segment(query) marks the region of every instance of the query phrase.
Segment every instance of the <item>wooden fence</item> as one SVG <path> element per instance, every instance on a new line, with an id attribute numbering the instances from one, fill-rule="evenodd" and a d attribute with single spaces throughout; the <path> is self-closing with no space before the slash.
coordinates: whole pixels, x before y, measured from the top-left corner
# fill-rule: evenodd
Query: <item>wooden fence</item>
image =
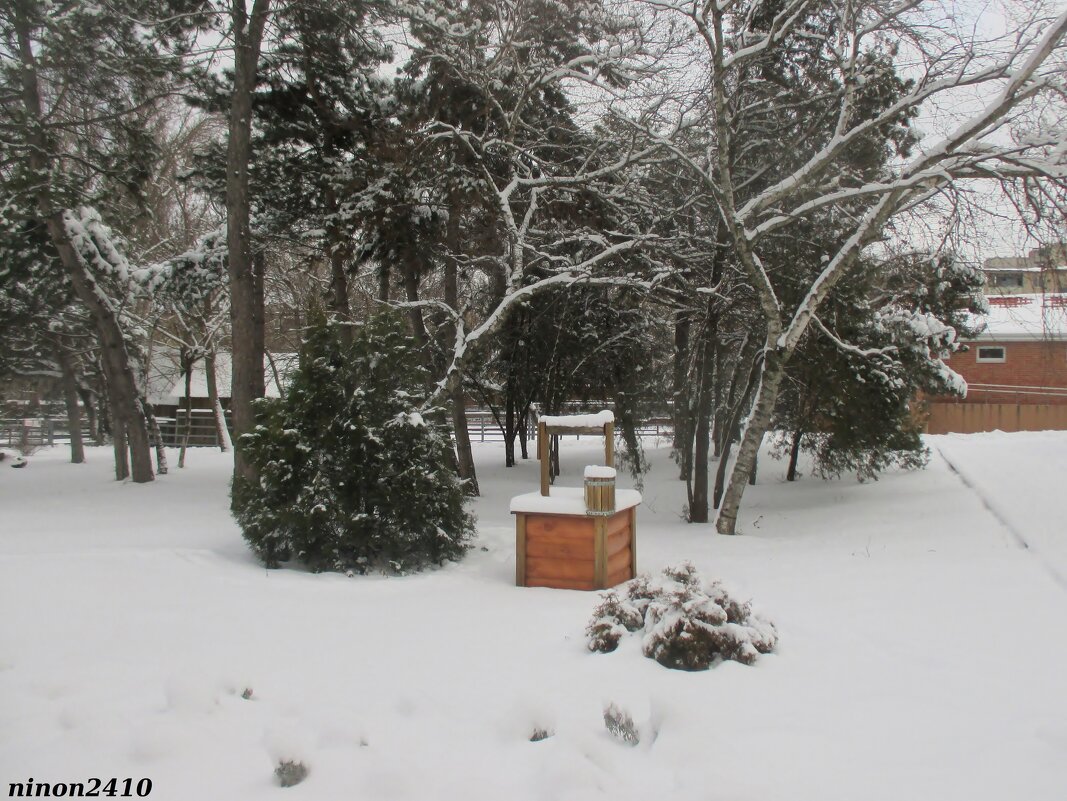
<path id="1" fill-rule="evenodd" d="M 928 405 L 927 433 L 933 434 L 956 433 L 972 433 L 998 430 L 1008 432 L 1050 430 L 1067 430 L 1067 404 L 1007 403 L 947 403 L 933 402 Z"/>
<path id="2" fill-rule="evenodd" d="M 47 417 L 21 418 L 8 418 L 0 419 L 0 446 L 20 450 L 30 450 L 40 447 L 68 444 L 70 440 L 70 433 L 66 417 L 59 418 Z M 89 430 L 87 426 L 82 427 L 83 440 L 89 442 Z"/>
<path id="3" fill-rule="evenodd" d="M 12 448 L 31 448 L 69 443 L 66 416 L 19 419 L 0 419 L 0 445 Z M 218 447 L 218 442 L 213 413 L 203 404 L 196 404 L 194 398 L 194 406 L 189 417 L 189 445 L 193 447 Z M 172 405 L 156 404 L 154 409 L 164 444 L 169 447 L 179 447 L 185 430 L 186 408 Z M 475 443 L 503 442 L 503 434 L 491 412 L 483 410 L 467 410 L 467 421 L 471 441 Z M 637 429 L 641 436 L 671 436 L 673 431 L 670 419 L 663 417 L 649 419 Z M 531 423 L 527 428 L 527 436 L 532 441 L 536 435 L 536 425 Z M 227 425 L 233 431 L 229 411 L 225 410 Z M 87 427 L 82 432 L 86 442 L 90 442 Z"/>

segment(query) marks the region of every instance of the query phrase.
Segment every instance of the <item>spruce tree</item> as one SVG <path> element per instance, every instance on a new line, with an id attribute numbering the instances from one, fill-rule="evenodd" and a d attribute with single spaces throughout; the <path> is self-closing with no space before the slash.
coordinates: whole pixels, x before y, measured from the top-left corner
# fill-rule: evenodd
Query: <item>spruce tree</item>
<path id="1" fill-rule="evenodd" d="M 337 323 L 328 323 L 321 317 L 312 325 L 284 399 L 261 399 L 255 404 L 256 424 L 236 445 L 259 475 L 258 481 L 234 481 L 234 507 L 237 520 L 256 554 L 270 567 L 293 557 L 315 570 L 365 572 L 376 569 L 405 573 L 462 556 L 473 533 L 473 518 L 465 511 L 462 483 L 450 468 L 448 432 L 434 421 L 432 410 L 423 409 L 424 372 L 412 343 L 397 318 L 384 314 L 354 328 L 348 344 Z"/>

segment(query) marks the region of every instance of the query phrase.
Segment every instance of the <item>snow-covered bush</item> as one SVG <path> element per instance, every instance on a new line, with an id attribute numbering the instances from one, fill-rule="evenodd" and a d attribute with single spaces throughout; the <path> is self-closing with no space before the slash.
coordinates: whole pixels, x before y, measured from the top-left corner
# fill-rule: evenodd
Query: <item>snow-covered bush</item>
<path id="1" fill-rule="evenodd" d="M 462 556 L 473 531 L 473 520 L 464 509 L 462 487 L 450 465 L 448 434 L 429 412 L 420 412 L 426 381 L 417 355 L 396 318 L 381 316 L 354 330 L 351 344 L 346 344 L 338 327 L 322 321 L 313 325 L 302 348 L 300 364 L 283 399 L 262 399 L 256 403 L 257 425 L 237 443 L 259 475 L 258 483 L 234 481 L 234 512 L 247 541 L 269 567 L 294 557 L 314 569 L 361 572 L 379 568 L 403 573 Z"/>
<path id="2" fill-rule="evenodd" d="M 309 772 L 307 767 L 301 762 L 289 760 L 281 761 L 275 769 L 275 776 L 281 787 L 292 787 L 302 782 L 307 776 Z"/>
<path id="3" fill-rule="evenodd" d="M 685 563 L 679 567 L 665 569 L 662 575 L 654 579 L 644 574 L 627 583 L 624 598 L 613 591 L 605 593 L 587 628 L 589 650 L 607 653 L 615 650 L 625 633 L 643 630 L 643 654 L 667 667 L 685 670 L 704 670 L 723 660 L 735 660 L 749 665 L 755 662 L 759 654 L 771 652 L 777 643 L 777 633 L 773 624 L 752 612 L 750 604 L 738 602 L 717 582 L 704 583 L 691 564 Z"/>
<path id="4" fill-rule="evenodd" d="M 609 703 L 605 708 L 603 714 L 605 726 L 608 732 L 614 739 L 631 746 L 637 746 L 640 742 L 640 733 L 631 715 L 626 711 L 614 703 Z"/>

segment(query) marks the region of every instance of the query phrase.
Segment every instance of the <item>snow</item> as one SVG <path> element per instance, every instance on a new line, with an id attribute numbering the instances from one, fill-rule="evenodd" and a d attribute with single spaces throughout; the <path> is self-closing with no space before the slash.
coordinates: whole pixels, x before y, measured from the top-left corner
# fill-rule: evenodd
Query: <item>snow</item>
<path id="1" fill-rule="evenodd" d="M 584 470 L 584 478 L 589 479 L 615 479 L 617 475 L 616 469 L 610 467 L 598 465 L 587 465 Z"/>
<path id="2" fill-rule="evenodd" d="M 1067 432 L 931 437 L 935 455 L 926 472 L 888 474 L 877 482 L 782 480 L 784 466 L 764 457 L 758 484 L 747 491 L 736 537 L 722 537 L 680 519 L 686 493 L 666 445 L 650 448 L 643 504 L 638 509 L 638 567 L 652 573 L 690 559 L 707 579 L 721 579 L 778 627 L 779 648 L 750 667 L 729 662 L 701 674 L 670 671 L 641 655 L 639 637 L 626 638 L 614 654 L 589 654 L 584 633 L 598 594 L 514 587 L 514 525 L 506 499 L 538 483 L 535 460 L 504 470 L 501 446 L 475 446 L 484 497 L 478 500 L 479 540 L 465 561 L 402 579 L 265 570 L 251 557 L 227 511 L 229 460 L 215 450 L 193 449 L 188 466 L 145 486 L 113 482 L 108 450 L 90 448 L 88 465 L 70 465 L 62 449 L 34 454 L 25 470 L 0 469 L 0 744 L 0 787 L 14 781 L 74 781 L 94 776 L 151 777 L 154 801 L 212 798 L 255 801 L 277 794 L 272 772 L 281 759 L 303 760 L 311 772 L 293 798 L 553 800 L 681 798 L 801 801 L 936 799 L 940 801 L 1062 801 L 1067 747 L 1067 592 L 1055 576 L 1067 573 L 1061 505 Z M 643 736 L 637 748 L 619 744 L 606 733 L 601 713 L 611 701 L 632 715 Z M 600 442 L 574 444 L 584 462 L 596 461 Z M 535 726 L 553 733 L 542 742 L 528 742 Z"/>
<path id="3" fill-rule="evenodd" d="M 594 414 L 586 414 L 551 416 L 547 415 L 539 417 L 539 422 L 544 422 L 548 427 L 567 428 L 587 428 L 602 427 L 607 424 L 615 422 L 613 412 L 608 409 Z"/>
<path id="4" fill-rule="evenodd" d="M 1052 296 L 1037 294 L 1018 294 L 1005 297 L 1020 305 L 1003 306 L 990 303 L 988 313 L 974 316 L 974 322 L 986 326 L 977 339 L 995 341 L 1033 339 L 1067 339 L 1067 305 L 1053 305 L 1052 298 L 1067 296 Z"/>
<path id="5" fill-rule="evenodd" d="M 548 497 L 542 496 L 539 491 L 519 495 L 511 498 L 510 507 L 511 512 L 584 515 L 586 511 L 584 487 L 552 486 Z M 641 492 L 630 489 L 617 489 L 615 493 L 615 511 L 621 511 L 639 505 L 642 500 Z"/>

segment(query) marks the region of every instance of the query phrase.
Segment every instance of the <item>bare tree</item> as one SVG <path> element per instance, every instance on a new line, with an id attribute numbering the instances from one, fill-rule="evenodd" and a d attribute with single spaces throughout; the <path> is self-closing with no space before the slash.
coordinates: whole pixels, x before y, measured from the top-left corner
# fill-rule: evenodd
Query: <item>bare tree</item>
<path id="1" fill-rule="evenodd" d="M 735 534 L 738 509 L 772 416 L 787 364 L 835 288 L 881 240 L 888 225 L 933 199 L 959 192 L 963 181 L 988 179 L 1061 184 L 1067 172 L 1067 134 L 1060 123 L 1014 139 L 1004 135 L 1025 110 L 1057 101 L 1063 91 L 1062 61 L 1067 12 L 1042 16 L 1040 7 L 1008 37 L 991 41 L 960 32 L 935 4 L 917 0 L 883 0 L 692 3 L 646 0 L 648 8 L 683 19 L 700 48 L 703 98 L 699 103 L 674 102 L 674 126 L 650 131 L 701 184 L 716 209 L 734 260 L 754 292 L 762 341 L 756 387 L 716 523 L 719 533 Z M 833 235 L 826 238 L 821 268 L 808 277 L 775 260 L 773 242 L 809 231 L 831 219 Z M 956 127 L 937 141 L 909 142 L 903 136 L 910 120 L 938 101 L 953 107 L 960 118 Z M 743 124 L 761 118 L 751 112 L 759 107 L 796 110 L 795 142 L 774 139 L 779 132 Z M 684 133 L 696 127 L 711 131 L 710 146 L 697 153 L 683 145 Z M 882 152 L 878 171 L 860 167 L 859 152 L 868 147 Z M 908 60 L 908 70 L 895 78 L 895 64 Z M 753 169 L 751 154 L 763 152 L 764 163 Z M 962 91 L 983 98 L 967 107 Z M 880 84 L 885 90 L 876 97 L 871 87 Z M 748 91 L 759 80 L 762 93 Z"/>

